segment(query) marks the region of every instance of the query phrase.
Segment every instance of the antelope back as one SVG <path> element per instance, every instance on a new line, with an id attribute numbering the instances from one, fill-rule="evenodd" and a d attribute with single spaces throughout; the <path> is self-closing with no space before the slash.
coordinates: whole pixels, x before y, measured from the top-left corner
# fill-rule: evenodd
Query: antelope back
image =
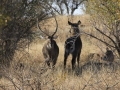
<path id="1" fill-rule="evenodd" d="M 45 45 L 48 50 L 54 48 L 55 46 L 56 45 L 57 45 L 55 40 L 51 39 L 49 39 L 45 41 L 44 45 L 44 47 Z"/>
<path id="2" fill-rule="evenodd" d="M 87 60 L 90 62 L 93 62 L 98 63 L 103 62 L 102 58 L 100 58 L 104 55 L 100 52 L 96 53 L 89 53 L 88 58 L 87 56 Z"/>
<path id="3" fill-rule="evenodd" d="M 55 60 L 55 63 L 59 54 L 59 48 L 55 40 L 51 39 L 47 39 L 49 40 L 46 40 L 42 49 L 43 54 L 45 59 L 49 59 L 47 60 L 52 61 L 54 62 Z"/>

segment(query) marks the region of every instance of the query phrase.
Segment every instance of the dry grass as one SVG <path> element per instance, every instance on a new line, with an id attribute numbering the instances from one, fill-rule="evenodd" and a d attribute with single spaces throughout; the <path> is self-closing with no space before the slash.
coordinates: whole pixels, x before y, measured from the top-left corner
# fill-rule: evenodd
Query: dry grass
<path id="1" fill-rule="evenodd" d="M 89 65 L 89 64 L 84 67 L 83 66 L 83 70 L 82 74 L 81 74 L 79 69 L 77 69 L 73 72 L 72 73 L 71 66 L 71 55 L 68 59 L 67 66 L 68 66 L 66 70 L 63 70 L 63 66 L 64 44 L 60 42 L 58 42 L 58 45 L 60 49 L 60 52 L 56 66 L 54 70 L 48 68 L 43 66 L 44 60 L 41 50 L 43 44 L 39 43 L 43 41 L 37 41 L 31 44 L 28 51 L 28 47 L 26 50 L 26 52 L 21 53 L 23 54 L 18 53 L 15 58 L 15 60 L 12 64 L 11 68 L 8 70 L 9 69 L 5 69 L 2 71 L 6 74 L 1 78 L 0 85 L 1 90 L 97 90 L 119 90 L 120 88 L 120 75 L 119 68 L 118 68 L 115 70 L 108 66 L 109 67 L 101 67 L 103 68 L 99 70 L 96 66 Z M 81 57 L 81 62 L 80 60 L 81 66 L 86 64 L 84 63 L 88 62 L 86 61 L 87 53 L 91 52 L 95 52 L 96 50 L 93 49 L 93 47 L 97 47 L 87 41 L 83 41 L 83 47 Z M 19 64 L 20 62 L 24 65 L 23 69 L 22 67 L 20 68 Z M 29 52 L 29 54 L 25 53 L 28 52 Z"/>
<path id="2" fill-rule="evenodd" d="M 114 63 L 110 65 L 105 64 L 101 64 L 89 63 L 87 59 L 87 57 L 89 54 L 90 53 L 96 53 L 100 52 L 100 49 L 93 43 L 97 41 L 84 35 L 81 36 L 82 42 L 83 42 L 83 46 L 82 50 L 80 63 L 82 68 L 81 69 L 76 68 L 75 72 L 71 70 L 71 57 L 70 55 L 67 61 L 67 69 L 65 70 L 63 70 L 64 50 L 65 33 L 59 32 L 63 35 L 56 40 L 60 49 L 60 51 L 59 55 L 55 69 L 51 69 L 46 66 L 44 66 L 44 59 L 42 53 L 42 49 L 43 43 L 45 40 L 36 39 L 29 47 L 24 50 L 17 52 L 14 58 L 14 60 L 11 64 L 11 68 L 7 69 L 3 67 L 2 72 L 3 74 L 0 81 L 0 90 L 120 90 L 120 75 L 119 66 L 120 62 Z M 101 43 L 99 44 L 103 47 L 104 47 Z M 78 16 L 77 19 L 79 19 Z M 68 19 L 63 19 L 66 20 Z M 81 72 L 82 69 L 82 74 Z"/>

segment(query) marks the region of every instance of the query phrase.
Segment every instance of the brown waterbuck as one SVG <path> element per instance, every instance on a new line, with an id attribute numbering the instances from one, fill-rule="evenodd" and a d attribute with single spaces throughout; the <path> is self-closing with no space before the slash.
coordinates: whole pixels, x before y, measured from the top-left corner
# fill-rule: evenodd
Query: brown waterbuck
<path id="1" fill-rule="evenodd" d="M 46 35 L 47 35 L 48 38 L 47 38 L 46 42 L 45 42 L 43 47 L 42 50 L 43 55 L 45 59 L 45 63 L 47 63 L 47 64 L 50 68 L 50 63 L 52 63 L 52 67 L 54 68 L 55 64 L 56 64 L 59 53 L 59 48 L 55 40 L 54 39 L 58 38 L 54 36 L 56 33 L 58 28 L 58 24 L 56 19 L 55 17 L 56 24 L 56 28 L 55 32 L 51 35 L 49 35 L 43 31 L 41 29 L 38 23 L 37 24 L 40 31 L 41 31 Z"/>
<path id="2" fill-rule="evenodd" d="M 73 71 L 75 69 L 76 57 L 77 59 L 78 66 L 79 68 L 79 63 L 80 57 L 82 46 L 82 42 L 80 37 L 80 33 L 79 26 L 81 23 L 80 19 L 77 23 L 71 23 L 69 20 L 68 23 L 71 27 L 70 32 L 71 36 L 70 37 L 66 39 L 65 44 L 64 60 L 64 70 L 66 67 L 66 62 L 69 55 L 70 53 L 72 56 L 72 62 L 71 60 L 72 66 Z"/>

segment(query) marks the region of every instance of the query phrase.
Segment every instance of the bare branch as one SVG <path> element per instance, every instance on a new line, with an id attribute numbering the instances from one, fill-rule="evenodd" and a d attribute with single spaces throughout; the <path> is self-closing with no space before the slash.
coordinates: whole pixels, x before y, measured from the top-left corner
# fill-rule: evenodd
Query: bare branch
<path id="1" fill-rule="evenodd" d="M 99 29 L 96 27 L 94 28 L 101 33 L 101 34 L 105 36 L 112 41 L 115 46 L 117 46 L 115 41 L 110 37 L 108 36 Z"/>
<path id="2" fill-rule="evenodd" d="M 91 34 L 85 33 L 84 31 L 85 34 L 90 36 L 104 43 L 105 45 L 115 48 L 115 46 L 113 46 L 99 38 Z"/>

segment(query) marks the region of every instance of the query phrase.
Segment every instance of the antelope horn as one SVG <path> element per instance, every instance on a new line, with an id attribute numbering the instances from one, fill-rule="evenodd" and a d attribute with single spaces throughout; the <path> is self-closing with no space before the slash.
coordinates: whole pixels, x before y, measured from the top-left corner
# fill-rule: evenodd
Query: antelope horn
<path id="1" fill-rule="evenodd" d="M 55 16 L 56 28 L 55 32 L 52 34 L 52 38 L 56 33 L 58 28 L 58 24 Z"/>
<path id="2" fill-rule="evenodd" d="M 48 36 L 51 36 L 49 35 L 43 31 L 42 32 L 41 26 L 40 28 L 38 21 L 38 17 L 37 20 L 37 25 L 39 30 L 43 33 Z"/>

